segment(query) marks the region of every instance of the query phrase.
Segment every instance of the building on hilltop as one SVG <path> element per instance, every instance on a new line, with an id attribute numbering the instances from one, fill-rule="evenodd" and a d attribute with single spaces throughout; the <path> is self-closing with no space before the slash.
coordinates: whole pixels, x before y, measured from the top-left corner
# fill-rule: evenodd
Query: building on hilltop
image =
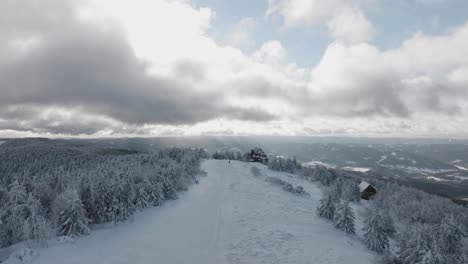
<path id="1" fill-rule="evenodd" d="M 377 193 L 377 190 L 370 184 L 365 181 L 362 181 L 359 185 L 360 196 L 362 200 L 363 199 L 368 200 Z"/>

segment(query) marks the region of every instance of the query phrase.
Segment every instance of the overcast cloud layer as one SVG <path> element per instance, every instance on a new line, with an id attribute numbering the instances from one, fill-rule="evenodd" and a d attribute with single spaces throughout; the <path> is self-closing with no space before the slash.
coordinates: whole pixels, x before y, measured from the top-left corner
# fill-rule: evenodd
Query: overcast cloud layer
<path id="1" fill-rule="evenodd" d="M 411 35 L 396 48 L 382 49 L 372 43 L 376 30 L 366 15 L 367 8 L 379 1 L 332 0 L 327 2 L 311 0 L 270 0 L 262 20 L 280 20 L 284 31 L 323 26 L 328 32 L 330 41 L 320 60 L 302 68 L 288 58 L 288 52 L 278 40 L 267 41 L 250 52 L 243 52 L 242 45 L 252 45 L 251 31 L 256 19 L 244 17 L 236 26 L 229 44 L 222 44 L 210 36 L 210 29 L 215 21 L 216 11 L 208 7 L 200 7 L 187 0 L 142 0 L 138 1 L 110 0 L 2 0 L 0 6 L 0 136 L 23 135 L 77 135 L 84 136 L 138 135 L 263 134 L 304 135 L 331 134 L 393 136 L 468 136 L 468 21 L 439 35 L 430 35 L 419 32 Z"/>

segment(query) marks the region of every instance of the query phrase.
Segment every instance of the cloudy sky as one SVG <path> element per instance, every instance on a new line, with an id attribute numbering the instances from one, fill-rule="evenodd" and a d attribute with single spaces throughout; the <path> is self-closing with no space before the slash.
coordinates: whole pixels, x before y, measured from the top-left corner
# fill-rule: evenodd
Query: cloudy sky
<path id="1" fill-rule="evenodd" d="M 248 0 L 227 1 L 210 0 L 0 0 L 0 137 L 19 136 L 106 136 L 229 135 L 327 135 L 429 137 L 468 137 L 468 5 L 466 0 Z"/>

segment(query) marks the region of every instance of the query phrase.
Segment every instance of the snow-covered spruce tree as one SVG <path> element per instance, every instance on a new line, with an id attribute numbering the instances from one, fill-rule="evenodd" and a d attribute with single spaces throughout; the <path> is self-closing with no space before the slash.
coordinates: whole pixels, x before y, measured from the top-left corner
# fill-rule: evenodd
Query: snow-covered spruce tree
<path id="1" fill-rule="evenodd" d="M 388 211 L 380 210 L 380 213 L 383 221 L 384 229 L 385 233 L 390 237 L 392 238 L 395 236 L 396 232 L 394 221 L 390 215 Z"/>
<path id="2" fill-rule="evenodd" d="M 30 193 L 28 196 L 25 206 L 25 210 L 26 216 L 23 223 L 23 239 L 27 240 L 31 240 L 35 245 L 38 245 L 46 239 L 49 234 L 50 230 L 50 226 L 46 218 L 42 216 L 40 211 L 41 209 L 40 202 Z"/>
<path id="3" fill-rule="evenodd" d="M 330 170 L 324 166 L 318 165 L 317 165 L 314 171 L 313 178 L 314 178 L 318 181 L 319 181 L 324 185 L 328 186 L 329 185 L 336 179 L 336 175 Z"/>
<path id="4" fill-rule="evenodd" d="M 59 204 L 57 204 L 57 209 L 61 211 L 58 212 L 58 217 L 57 221 L 58 229 L 57 231 L 58 235 L 63 235 L 67 236 L 74 237 L 90 233 L 88 228 L 89 220 L 86 218 L 84 206 L 75 190 L 67 190 L 61 195 L 57 199 Z"/>
<path id="5" fill-rule="evenodd" d="M 10 186 L 10 190 L 8 194 L 8 201 L 10 206 L 12 206 L 25 203 L 28 196 L 24 187 L 18 180 L 15 180 Z"/>
<path id="6" fill-rule="evenodd" d="M 135 191 L 134 200 L 133 202 L 136 207 L 136 208 L 141 209 L 148 207 L 151 203 L 151 198 L 149 192 L 148 194 L 148 190 L 150 190 L 147 185 L 149 185 L 149 182 L 141 182 L 135 185 Z"/>
<path id="7" fill-rule="evenodd" d="M 24 187 L 18 180 L 16 180 L 9 185 L 10 189 L 7 194 L 5 200 L 7 200 L 2 213 L 0 216 L 0 231 L 2 235 L 2 246 L 7 246 L 18 242 L 22 240 L 24 236 L 23 231 L 23 227 L 24 221 L 27 216 L 26 204 L 27 202 L 28 196 Z"/>
<path id="8" fill-rule="evenodd" d="M 320 203 L 317 209 L 317 214 L 322 217 L 332 220 L 334 216 L 335 210 L 335 201 L 332 196 L 333 195 L 329 192 L 325 192 L 323 198 L 318 202 Z"/>
<path id="9" fill-rule="evenodd" d="M 460 226 L 456 221 L 453 215 L 446 215 L 442 220 L 440 224 L 436 226 L 436 230 L 435 233 L 436 239 L 442 247 L 442 251 L 447 254 L 456 254 L 458 255 L 462 253 L 462 240 L 466 235 L 464 231 L 462 230 Z"/>
<path id="10" fill-rule="evenodd" d="M 113 222 L 122 222 L 127 221 L 130 216 L 136 211 L 136 207 L 134 203 L 135 199 L 135 191 L 131 182 L 129 178 L 121 177 L 123 178 L 118 179 L 118 184 L 112 205 L 111 204 Z"/>
<path id="11" fill-rule="evenodd" d="M 100 175 L 96 175 L 96 182 L 93 186 L 94 190 L 92 191 L 95 195 L 91 209 L 95 212 L 95 215 L 90 215 L 96 217 L 91 219 L 93 223 L 104 223 L 111 222 L 116 218 L 113 215 L 113 203 L 116 201 L 115 196 L 117 185 L 111 175 L 107 175 L 108 179 Z"/>
<path id="12" fill-rule="evenodd" d="M 424 264 L 428 263 L 433 264 L 443 264 L 447 263 L 445 257 L 442 252 L 437 242 L 433 238 L 432 234 L 433 232 L 433 227 L 426 225 L 422 225 L 418 226 L 413 226 L 410 235 L 405 238 L 405 241 L 400 241 L 400 253 L 399 258 L 402 264 Z"/>
<path id="13" fill-rule="evenodd" d="M 163 178 L 162 183 L 163 187 L 163 191 L 164 199 L 167 200 L 174 200 L 178 198 L 177 192 L 173 183 L 173 182 L 166 178 Z"/>
<path id="14" fill-rule="evenodd" d="M 149 191 L 148 189 L 149 197 L 149 201 L 153 206 L 157 206 L 161 205 L 164 200 L 163 188 L 163 184 L 160 182 L 154 179 L 150 179 L 150 183 L 147 187 L 151 189 Z"/>
<path id="15" fill-rule="evenodd" d="M 465 249 L 463 253 L 461 254 L 460 255 L 456 261 L 455 263 L 468 263 L 468 249 Z"/>
<path id="16" fill-rule="evenodd" d="M 447 263 L 445 260 L 445 259 L 441 252 L 439 247 L 438 247 L 436 243 L 432 248 L 428 249 L 424 254 L 420 263 L 423 264 L 443 264 Z"/>
<path id="17" fill-rule="evenodd" d="M 342 201 L 336 207 L 334 215 L 333 220 L 335 227 L 343 231 L 348 234 L 355 234 L 355 228 L 354 223 L 355 217 L 353 212 L 347 201 Z"/>
<path id="18" fill-rule="evenodd" d="M 280 170 L 278 162 L 278 157 L 276 157 L 272 158 L 269 162 L 268 167 L 270 170 L 278 171 Z"/>
<path id="19" fill-rule="evenodd" d="M 352 180 L 348 180 L 344 182 L 342 188 L 342 198 L 352 202 L 359 202 L 360 200 L 360 194 L 358 184 L 354 181 Z"/>
<path id="20" fill-rule="evenodd" d="M 370 249 L 378 253 L 382 253 L 386 249 L 389 247 L 389 240 L 387 235 L 385 231 L 385 224 L 383 219 L 381 215 L 377 211 L 373 211 L 367 210 L 367 215 L 364 221 L 364 225 L 363 229 L 364 233 L 363 241 L 366 246 Z"/>
<path id="21" fill-rule="evenodd" d="M 97 223 L 118 222 L 122 222 L 127 220 L 130 215 L 135 211 L 135 205 L 133 204 L 134 196 L 133 186 L 130 182 L 129 175 L 121 176 L 107 175 L 107 177 L 99 177 L 98 182 L 95 186 L 97 190 L 93 192 L 97 195 L 95 201 L 97 219 L 92 221 Z"/>
<path id="22" fill-rule="evenodd" d="M 287 158 L 285 161 L 284 171 L 286 172 L 293 173 L 294 173 L 294 172 L 296 168 L 296 167 L 293 160 L 291 158 Z"/>
<path id="23" fill-rule="evenodd" d="M 339 203 L 342 198 L 343 198 L 342 195 L 341 185 L 337 182 L 339 181 L 335 181 L 331 186 L 329 190 L 329 191 L 332 196 L 333 200 L 337 203 Z"/>
<path id="24" fill-rule="evenodd" d="M 96 221 L 94 222 L 98 222 L 97 219 L 98 219 L 96 210 L 97 208 L 95 202 L 95 194 L 94 192 L 95 188 L 93 187 L 94 183 L 90 178 L 94 176 L 95 175 L 86 175 L 81 181 L 79 185 L 80 194 L 80 199 L 82 202 L 87 216 L 90 221 L 91 222 Z"/>

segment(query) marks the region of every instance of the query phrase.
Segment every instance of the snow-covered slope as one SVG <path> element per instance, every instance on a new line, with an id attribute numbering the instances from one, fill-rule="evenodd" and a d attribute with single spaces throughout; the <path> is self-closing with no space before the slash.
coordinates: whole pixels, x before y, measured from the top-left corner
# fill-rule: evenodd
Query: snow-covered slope
<path id="1" fill-rule="evenodd" d="M 78 263 L 82 264 L 93 263 L 157 263 L 172 264 L 194 263 L 207 264 L 238 263 L 309 263 L 320 264 L 337 263 L 356 264 L 371 263 L 372 253 L 365 248 L 356 236 L 347 236 L 342 232 L 334 228 L 330 222 L 316 216 L 315 210 L 322 191 L 314 185 L 292 177 L 288 174 L 269 171 L 263 165 L 221 160 L 208 160 L 203 163 L 203 168 L 208 174 L 181 196 L 179 200 L 167 202 L 161 207 L 148 209 L 137 215 L 133 221 L 106 229 L 94 231 L 88 236 L 77 239 L 74 243 L 53 244 L 48 248 L 38 250 L 39 256 L 34 258 L 33 263 L 55 264 Z M 284 191 L 280 188 L 264 180 L 267 174 L 283 178 L 295 185 L 301 184 L 311 196 L 298 196 Z M 263 176 L 254 176 L 250 170 L 251 166 L 258 166 Z"/>

